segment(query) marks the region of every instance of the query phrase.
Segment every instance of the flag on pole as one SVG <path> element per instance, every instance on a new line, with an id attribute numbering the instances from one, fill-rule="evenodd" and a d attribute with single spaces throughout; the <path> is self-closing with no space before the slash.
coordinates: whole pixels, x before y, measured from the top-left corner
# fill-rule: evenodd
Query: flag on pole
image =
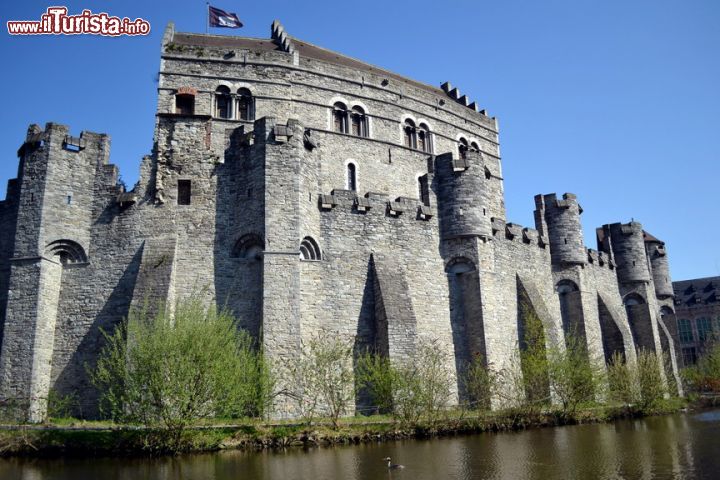
<path id="1" fill-rule="evenodd" d="M 217 8 L 208 5 L 209 13 L 208 12 L 209 26 L 213 27 L 234 28 L 240 28 L 244 26 L 235 13 L 229 13 Z"/>

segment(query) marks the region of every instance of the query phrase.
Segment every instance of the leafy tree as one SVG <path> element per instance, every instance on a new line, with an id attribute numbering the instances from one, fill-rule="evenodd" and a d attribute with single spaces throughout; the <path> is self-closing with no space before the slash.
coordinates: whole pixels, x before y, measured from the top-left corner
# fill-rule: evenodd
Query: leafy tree
<path id="1" fill-rule="evenodd" d="M 268 367 L 248 334 L 238 328 L 236 320 L 226 311 L 218 311 L 213 307 L 205 307 L 199 299 L 192 298 L 178 303 L 172 316 L 166 309 L 153 316 L 147 315 L 147 309 L 134 312 L 112 333 L 103 332 L 107 343 L 99 357 L 96 368 L 90 372 L 92 382 L 100 390 L 100 409 L 105 415 L 119 422 L 134 423 L 166 429 L 175 441 L 179 439 L 185 427 L 196 419 L 214 417 L 260 416 L 269 401 L 272 388 Z"/>

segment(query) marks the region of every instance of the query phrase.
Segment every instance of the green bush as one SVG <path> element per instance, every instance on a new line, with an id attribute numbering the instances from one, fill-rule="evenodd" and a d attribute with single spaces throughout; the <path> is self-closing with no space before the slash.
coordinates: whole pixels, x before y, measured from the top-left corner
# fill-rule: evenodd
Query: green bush
<path id="1" fill-rule="evenodd" d="M 462 376 L 462 382 L 463 390 L 468 397 L 469 405 L 476 410 L 482 410 L 489 409 L 491 400 L 497 389 L 498 377 L 496 373 L 487 365 L 483 356 L 479 354 L 475 354 L 471 362 L 463 369 Z"/>
<path id="2" fill-rule="evenodd" d="M 651 410 L 663 399 L 666 392 L 666 388 L 661 371 L 664 367 L 660 359 L 656 353 L 650 350 L 640 349 L 637 354 L 637 361 L 633 363 L 628 362 L 618 353 L 614 354 L 608 368 L 608 374 L 609 390 L 611 399 L 628 405 L 633 404 L 637 410 L 642 412 Z"/>
<path id="3" fill-rule="evenodd" d="M 639 397 L 638 406 L 643 411 L 647 411 L 653 408 L 663 399 L 666 392 L 665 380 L 663 380 L 662 373 L 664 366 L 656 353 L 650 350 L 640 349 L 637 356 L 637 373 Z"/>
<path id="4" fill-rule="evenodd" d="M 300 416 L 311 424 L 316 415 L 324 415 L 330 418 L 335 428 L 339 427 L 339 418 L 349 409 L 354 398 L 353 388 L 354 380 L 352 365 L 352 342 L 335 332 L 320 331 L 302 344 L 300 358 L 293 358 L 284 368 L 289 375 L 286 383 L 290 396 L 295 400 Z"/>
<path id="5" fill-rule="evenodd" d="M 618 352 L 614 352 L 607 366 L 608 384 L 609 396 L 610 400 L 626 404 L 631 404 L 635 402 L 639 396 L 637 389 L 636 369 L 631 367 L 626 361 L 624 356 Z"/>
<path id="6" fill-rule="evenodd" d="M 580 404 L 593 402 L 601 384 L 602 370 L 600 363 L 591 361 L 583 337 L 567 334 L 564 349 L 554 348 L 550 350 L 548 357 L 548 368 L 552 393 L 562 405 L 562 411 L 565 416 L 573 416 Z"/>
<path id="7" fill-rule="evenodd" d="M 356 387 L 368 391 L 374 402 L 382 411 L 391 413 L 395 420 L 405 425 L 416 425 L 423 419 L 430 422 L 435 422 L 448 406 L 452 395 L 453 377 L 448 368 L 448 358 L 437 340 L 420 341 L 414 358 L 394 364 L 382 356 L 370 354 L 363 355 L 358 359 L 356 369 L 357 382 Z"/>
<path id="8" fill-rule="evenodd" d="M 256 350 L 253 341 L 247 333 L 239 329 L 236 320 L 227 312 L 205 307 L 201 301 L 193 298 L 177 304 L 173 315 L 164 309 L 151 318 L 145 310 L 134 313 L 112 333 L 104 333 L 107 343 L 101 353 L 95 369 L 90 372 L 91 380 L 100 392 L 100 409 L 105 416 L 122 423 L 137 423 L 173 431 L 178 438 L 185 427 L 196 419 L 212 417 L 237 417 L 261 415 L 269 400 L 272 384 L 262 353 Z"/>
<path id="9" fill-rule="evenodd" d="M 696 364 L 685 368 L 682 373 L 684 383 L 688 391 L 695 393 L 706 393 L 715 394 L 720 393 L 720 343 L 714 340 L 711 344 L 706 345 Z"/>

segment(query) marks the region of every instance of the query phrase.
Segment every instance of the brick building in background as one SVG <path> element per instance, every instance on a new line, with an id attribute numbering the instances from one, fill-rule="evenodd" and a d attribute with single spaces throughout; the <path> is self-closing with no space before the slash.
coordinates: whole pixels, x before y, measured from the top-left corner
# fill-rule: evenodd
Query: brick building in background
<path id="1" fill-rule="evenodd" d="M 675 319 L 677 323 L 679 358 L 684 366 L 694 364 L 708 342 L 716 339 L 720 331 L 720 277 L 703 278 L 672 282 L 675 294 Z"/>

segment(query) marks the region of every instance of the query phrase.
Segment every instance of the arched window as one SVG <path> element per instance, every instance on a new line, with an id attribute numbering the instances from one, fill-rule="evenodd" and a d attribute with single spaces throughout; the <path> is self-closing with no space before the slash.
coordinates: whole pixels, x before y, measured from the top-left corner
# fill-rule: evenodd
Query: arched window
<path id="1" fill-rule="evenodd" d="M 363 108 L 359 106 L 353 106 L 351 113 L 351 124 L 352 134 L 358 136 L 365 137 L 369 137 L 367 121 L 367 117 Z"/>
<path id="2" fill-rule="evenodd" d="M 303 239 L 300 245 L 299 252 L 301 260 L 309 261 L 310 260 L 322 260 L 322 255 L 320 249 L 317 243 L 313 238 L 308 236 Z"/>
<path id="3" fill-rule="evenodd" d="M 458 147 L 459 155 L 461 159 L 465 159 L 467 157 L 468 145 L 468 141 L 463 137 L 461 137 L 458 141 Z"/>
<path id="4" fill-rule="evenodd" d="M 230 90 L 227 86 L 221 85 L 217 87 L 215 94 L 215 117 L 219 118 L 228 119 L 232 118 L 232 102 L 230 92 Z"/>
<path id="5" fill-rule="evenodd" d="M 262 237 L 257 234 L 246 234 L 239 238 L 235 244 L 231 252 L 231 258 L 238 258 L 250 260 L 257 260 L 261 258 L 262 253 L 264 250 L 264 243 Z"/>
<path id="6" fill-rule="evenodd" d="M 417 132 L 415 123 L 411 119 L 406 119 L 404 123 L 404 129 L 403 127 L 404 137 L 404 146 L 411 148 L 417 148 Z"/>
<path id="7" fill-rule="evenodd" d="M 348 115 L 347 106 L 341 102 L 336 102 L 333 107 L 333 113 L 334 131 L 342 133 L 348 133 Z"/>
<path id="8" fill-rule="evenodd" d="M 240 88 L 237 93 L 238 117 L 242 120 L 254 120 L 255 114 L 255 108 L 254 99 L 250 90 L 246 88 Z"/>
<path id="9" fill-rule="evenodd" d="M 561 280 L 556 286 L 556 291 L 561 295 L 569 293 L 574 291 L 578 291 L 578 287 L 573 281 L 569 280 Z"/>
<path id="10" fill-rule="evenodd" d="M 479 152 L 481 150 L 476 142 L 471 142 L 470 146 L 470 150 L 475 152 Z"/>
<path id="11" fill-rule="evenodd" d="M 464 257 L 453 257 L 446 265 L 445 269 L 447 273 L 451 275 L 455 274 L 456 275 L 474 271 L 476 270 L 474 263 L 470 260 Z"/>
<path id="12" fill-rule="evenodd" d="M 418 143 L 418 149 L 424 152 L 432 153 L 432 141 L 429 129 L 427 125 L 423 123 L 420 123 L 417 133 Z"/>
<path id="13" fill-rule="evenodd" d="M 71 240 L 62 239 L 56 240 L 48 244 L 45 249 L 45 255 L 49 257 L 52 256 L 56 256 L 62 265 L 77 264 L 82 264 L 88 262 L 87 256 L 82 246 L 76 242 Z"/>
<path id="14" fill-rule="evenodd" d="M 346 184 L 347 190 L 356 191 L 357 187 L 356 166 L 352 163 L 348 163 L 347 167 Z"/>
<path id="15" fill-rule="evenodd" d="M 644 299 L 638 294 L 634 293 L 631 293 L 626 296 L 623 301 L 624 305 L 626 308 L 631 306 L 640 305 L 645 303 Z"/>

